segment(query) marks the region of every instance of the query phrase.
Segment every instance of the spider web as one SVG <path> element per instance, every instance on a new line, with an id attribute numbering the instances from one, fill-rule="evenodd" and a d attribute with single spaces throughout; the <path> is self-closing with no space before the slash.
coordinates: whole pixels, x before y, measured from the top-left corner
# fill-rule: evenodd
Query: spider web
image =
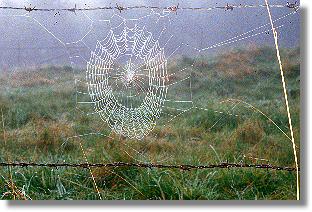
<path id="1" fill-rule="evenodd" d="M 111 129 L 118 133 L 127 137 L 141 139 L 152 130 L 161 113 L 163 103 L 166 97 L 167 89 L 166 83 L 167 75 L 167 66 L 164 51 L 159 45 L 159 42 L 153 39 L 152 34 L 136 26 L 134 29 L 125 27 L 121 35 L 116 35 L 111 31 L 106 39 L 98 44 L 95 51 L 91 53 L 90 63 L 88 63 L 87 74 L 89 85 L 89 93 L 95 105 L 95 109 L 104 121 L 108 123 Z M 120 59 L 125 56 L 124 60 L 127 60 L 125 67 L 112 68 L 114 60 Z"/>
<path id="2" fill-rule="evenodd" d="M 174 15 L 170 10 L 151 10 L 137 18 L 126 18 L 121 14 L 115 11 L 107 18 L 99 19 L 102 15 L 95 14 L 91 15 L 83 11 L 79 12 L 79 16 L 86 18 L 85 24 L 88 31 L 82 37 L 72 42 L 63 41 L 58 34 L 49 29 L 42 20 L 31 13 L 10 15 L 8 16 L 25 17 L 35 23 L 62 45 L 67 51 L 72 65 L 78 67 L 84 66 L 85 73 L 75 73 L 76 101 L 78 111 L 87 116 L 95 116 L 100 118 L 115 134 L 129 138 L 141 140 L 151 133 L 157 124 L 165 126 L 176 118 L 189 112 L 198 110 L 211 111 L 221 115 L 213 127 L 225 116 L 239 116 L 233 112 L 239 103 L 234 103 L 224 110 L 215 110 L 203 105 L 197 105 L 197 99 L 194 99 L 193 90 L 196 86 L 194 73 L 196 69 L 196 64 L 208 51 L 266 34 L 271 31 L 270 23 L 267 23 L 220 42 L 214 43 L 206 47 L 193 45 L 181 40 L 172 30 Z M 292 11 L 272 21 L 276 24 L 276 29 L 284 27 L 283 21 L 297 12 Z M 185 64 L 176 64 L 186 52 L 194 58 L 192 62 Z M 94 134 L 103 135 L 100 133 L 88 133 L 73 137 L 77 137 Z M 166 120 L 159 120 L 162 116 Z M 285 132 L 279 128 L 286 136 Z"/>
<path id="3" fill-rule="evenodd" d="M 77 12 L 77 16 L 86 21 L 81 21 L 87 32 L 73 41 L 65 41 L 60 34 L 48 27 L 45 18 L 41 18 L 39 13 L 8 14 L 7 17 L 19 17 L 27 19 L 38 26 L 46 33 L 53 37 L 67 52 L 74 70 L 75 77 L 73 85 L 76 90 L 75 96 L 76 108 L 83 116 L 91 116 L 102 121 L 97 128 L 99 130 L 71 136 L 67 139 L 96 135 L 112 138 L 116 135 L 130 139 L 149 141 L 156 126 L 166 127 L 176 120 L 181 116 L 200 111 L 210 111 L 218 115 L 216 121 L 209 126 L 209 131 L 220 123 L 225 116 L 238 117 L 242 116 L 241 111 L 237 111 L 238 106 L 242 106 L 254 112 L 259 113 L 269 120 L 287 139 L 291 140 L 286 131 L 288 127 L 278 125 L 272 119 L 250 104 L 242 101 L 224 101 L 217 110 L 209 106 L 209 99 L 205 96 L 196 95 L 195 91 L 201 88 L 198 82 L 199 74 L 198 65 L 208 52 L 219 48 L 248 40 L 255 39 L 271 32 L 270 22 L 248 30 L 224 40 L 198 46 L 181 39 L 175 29 L 175 15 L 169 10 L 146 10 L 144 15 L 136 18 L 125 18 L 123 13 L 115 12 L 108 12 L 103 19 L 104 14 L 90 13 L 82 11 Z M 281 29 L 287 25 L 286 20 L 297 12 L 292 11 L 273 20 L 276 29 Z M 151 159 L 146 154 L 127 143 L 122 143 L 146 161 Z M 101 129 L 109 127 L 111 132 L 107 134 L 102 133 Z M 185 54 L 194 58 L 189 62 Z M 187 27 L 185 23 L 181 23 L 183 27 Z M 160 162 L 159 157 L 156 162 Z"/>
<path id="4" fill-rule="evenodd" d="M 106 22 L 109 26 L 109 31 L 107 36 L 102 40 L 97 40 L 95 50 L 91 50 L 91 56 L 88 61 L 79 53 L 75 55 L 76 52 L 71 52 L 77 63 L 77 58 L 87 61 L 86 82 L 88 92 L 76 91 L 81 95 L 89 94 L 90 101 L 83 101 L 77 100 L 78 107 L 82 111 L 86 111 L 86 107 L 82 109 L 81 105 L 89 104 L 94 105 L 94 111 L 87 113 L 89 115 L 97 114 L 115 133 L 130 138 L 142 139 L 152 131 L 161 115 L 164 114 L 169 118 L 167 122 L 171 121 L 184 113 L 194 109 L 205 109 L 196 107 L 192 99 L 192 80 L 191 71 L 193 64 L 185 65 L 176 69 L 168 69 L 167 65 L 168 61 L 176 60 L 175 56 L 187 51 L 196 57 L 202 51 L 184 43 L 176 46 L 170 45 L 170 41 L 178 39 L 172 34 L 168 33 L 168 28 L 171 21 L 169 17 L 169 11 L 164 11 L 160 14 L 152 10 L 150 14 L 137 19 L 127 19 L 115 13 L 109 20 L 100 20 L 100 22 Z M 82 40 L 73 44 L 85 44 Z M 150 23 L 152 27 L 146 26 L 146 22 Z M 79 94 L 77 99 L 82 98 Z M 77 80 L 81 83 L 84 80 Z M 88 45 L 87 49 L 92 49 Z M 71 46 L 72 49 L 78 49 Z"/>

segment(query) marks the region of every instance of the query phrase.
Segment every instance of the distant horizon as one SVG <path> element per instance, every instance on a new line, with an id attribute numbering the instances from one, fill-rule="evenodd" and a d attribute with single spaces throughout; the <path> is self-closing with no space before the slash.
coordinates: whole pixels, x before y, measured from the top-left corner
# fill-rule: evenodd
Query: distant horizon
<path id="1" fill-rule="evenodd" d="M 0 39 L 0 48 L 2 52 L 0 58 L 0 66 L 8 66 L 13 67 L 22 64 L 31 64 L 38 65 L 47 63 L 58 64 L 67 64 L 69 61 L 66 51 L 43 27 L 59 37 L 66 42 L 70 42 L 81 37 L 88 31 L 90 24 L 89 20 L 81 13 L 63 12 L 59 13 L 53 12 L 31 12 L 27 14 L 39 21 L 43 28 L 30 18 L 13 16 L 16 15 L 24 15 L 26 11 L 4 10 L 0 10 L 0 19 L 2 23 L 0 30 L 2 36 Z M 178 40 L 174 40 L 176 47 L 180 42 L 188 43 L 192 46 L 198 48 L 203 48 L 223 41 L 249 31 L 265 24 L 269 23 L 267 12 L 265 8 L 255 8 L 251 9 L 237 9 L 226 11 L 222 9 L 214 11 L 179 11 L 175 14 L 170 14 L 171 24 L 169 28 L 171 34 L 177 36 Z M 271 8 L 274 20 L 286 15 L 288 16 L 275 23 L 279 33 L 279 45 L 284 48 L 298 48 L 300 44 L 300 11 L 293 14 L 293 10 L 289 8 Z M 90 0 L 83 3 L 72 0 L 66 1 L 61 0 L 50 2 L 36 0 L 35 1 L 2 0 L 0 6 L 13 6 L 22 7 L 31 5 L 40 8 L 70 8 L 77 4 L 77 7 L 115 6 L 116 2 L 112 1 L 108 1 Z M 267 26 L 250 34 L 259 34 L 228 45 L 222 46 L 209 50 L 206 54 L 211 55 L 215 55 L 234 48 L 238 48 L 250 45 L 265 46 L 274 46 L 274 42 L 272 34 L 270 31 L 270 25 Z M 177 5 L 178 2 L 180 7 L 200 7 L 223 6 L 228 3 L 237 5 L 242 4 L 252 4 L 248 1 L 241 0 L 223 1 L 198 2 L 178 1 L 143 1 L 123 1 L 117 2 L 121 5 L 151 5 L 160 6 Z M 92 12 L 86 12 L 87 15 L 95 19 L 108 19 L 115 11 L 96 11 Z M 140 17 L 149 12 L 151 10 L 141 9 L 130 11 L 124 11 L 118 14 L 127 18 L 134 16 Z M 285 1 L 277 0 L 271 0 L 270 4 L 278 4 L 285 5 Z M 104 28 L 97 35 L 107 34 L 108 28 Z M 262 1 L 255 1 L 255 4 L 263 4 Z M 90 48 L 95 47 L 90 43 Z M 263 33 L 264 29 L 267 33 Z"/>
<path id="2" fill-rule="evenodd" d="M 0 66 L 0 72 L 4 72 L 13 70 L 24 71 L 31 71 L 29 70 L 36 71 L 39 67 L 39 69 L 43 68 L 43 69 L 51 67 L 61 68 L 65 67 L 69 67 L 75 69 L 77 68 L 81 71 L 85 71 L 86 67 L 85 63 L 79 65 L 79 66 L 72 64 L 71 64 L 69 60 L 67 63 L 53 63 L 49 62 L 38 64 L 22 64 L 15 66 L 9 67 L 11 66 L 5 65 Z M 223 49 L 220 51 L 212 53 L 207 52 L 207 54 L 205 55 L 200 55 L 198 58 L 200 61 L 202 56 L 207 57 L 207 59 L 211 59 L 222 56 L 222 55 L 227 54 L 234 53 L 239 50 L 248 52 L 251 46 L 251 48 L 265 49 L 267 48 L 271 49 L 275 51 L 275 47 L 267 45 L 261 46 L 252 45 L 250 46 L 238 46 L 228 49 Z M 178 60 L 184 57 L 186 57 L 190 59 L 195 59 L 196 61 L 196 57 L 193 57 L 189 55 L 177 55 L 171 59 L 175 60 L 178 59 Z M 300 52 L 300 46 L 296 46 L 298 47 L 284 47 L 280 48 L 281 51 L 285 50 L 288 51 L 295 50 L 299 50 Z M 283 58 L 283 54 L 281 55 L 284 61 L 285 58 Z M 62 57 L 66 59 L 67 59 L 67 56 Z"/>

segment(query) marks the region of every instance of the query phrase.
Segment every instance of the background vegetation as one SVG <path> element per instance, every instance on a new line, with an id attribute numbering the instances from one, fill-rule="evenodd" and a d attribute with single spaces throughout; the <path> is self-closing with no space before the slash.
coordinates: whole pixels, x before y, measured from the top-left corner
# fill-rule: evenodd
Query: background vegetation
<path id="1" fill-rule="evenodd" d="M 186 57 L 182 57 L 176 61 L 177 66 L 195 63 L 191 72 L 193 79 L 193 99 L 200 106 L 210 110 L 193 110 L 173 120 L 166 127 L 162 127 L 168 117 L 164 114 L 153 132 L 143 141 L 129 140 L 113 135 L 106 137 L 93 135 L 67 140 L 71 136 L 85 133 L 98 132 L 108 135 L 110 131 L 98 117 L 81 114 L 76 110 L 72 68 L 49 66 L 38 68 L 29 68 L 8 72 L 0 71 L 0 113 L 1 118 L 0 137 L 0 161 L 67 162 L 86 162 L 79 143 L 81 143 L 88 161 L 103 163 L 120 161 L 129 162 L 156 162 L 168 164 L 207 164 L 223 162 L 269 163 L 282 166 L 295 166 L 291 142 L 282 132 L 289 134 L 287 117 L 280 79 L 279 71 L 274 49 L 263 47 L 249 47 L 245 49 L 235 49 L 217 56 L 201 57 L 196 60 Z M 103 199 L 279 199 L 296 199 L 296 178 L 295 173 L 267 170 L 241 169 L 225 169 L 182 171 L 178 170 L 123 168 L 93 168 L 92 172 Z M 0 167 L 0 199 L 99 199 L 88 169 L 64 168 L 53 169 L 47 168 L 14 168 Z M 300 148 L 300 76 L 299 49 L 282 49 L 282 55 L 288 88 L 296 142 L 298 153 Z M 280 130 L 266 117 L 260 114 L 255 108 L 259 109 L 269 117 L 279 126 Z M 228 111 L 239 116 L 220 114 L 214 111 Z M 236 99 L 252 104 L 254 108 Z"/>

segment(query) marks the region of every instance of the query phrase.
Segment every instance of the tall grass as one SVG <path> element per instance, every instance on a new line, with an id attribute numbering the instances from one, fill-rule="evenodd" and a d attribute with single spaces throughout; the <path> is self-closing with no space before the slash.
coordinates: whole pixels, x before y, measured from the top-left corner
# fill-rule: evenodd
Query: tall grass
<path id="1" fill-rule="evenodd" d="M 79 141 L 83 144 L 88 161 L 102 163 L 119 161 L 130 162 L 157 162 L 171 164 L 200 164 L 217 163 L 221 161 L 259 163 L 268 163 L 286 166 L 294 166 L 292 149 L 290 141 L 269 119 L 243 104 L 235 104 L 225 101 L 229 98 L 240 99 L 250 103 L 265 112 L 284 132 L 288 132 L 288 121 L 282 94 L 277 63 L 274 59 L 274 50 L 268 47 L 260 48 L 253 47 L 248 49 L 239 49 L 211 58 L 203 57 L 197 60 L 185 57 L 175 63 L 181 66 L 190 63 L 195 63 L 192 71 L 194 79 L 192 89 L 194 101 L 198 107 L 208 108 L 208 110 L 192 110 L 182 116 L 177 117 L 163 128 L 168 117 L 164 114 L 155 129 L 143 141 L 131 140 L 110 133 L 109 129 L 97 116 L 88 116 L 78 113 L 75 109 L 73 78 L 71 67 L 46 67 L 30 70 L 22 70 L 12 73 L 0 73 L 0 109 L 4 115 L 4 128 L 0 124 L 0 161 L 72 162 L 84 162 L 84 158 L 79 146 Z M 94 168 L 92 171 L 103 199 L 296 199 L 295 173 L 262 170 L 244 169 L 179 171 L 181 170 L 124 168 Z M 34 199 L 99 199 L 88 170 L 60 168 L 56 169 L 40 168 L 12 168 L 10 173 L 8 169 L 4 168 L 0 170 L 0 198 L 5 199 L 13 199 L 14 195 L 8 183 L 12 177 L 15 185 L 25 196 Z M 297 148 L 300 148 L 300 80 L 299 49 L 282 49 L 282 57 L 287 58 L 285 65 L 286 75 L 291 99 L 290 104 L 292 111 Z M 100 132 L 110 137 L 91 135 L 75 139 L 67 139 L 72 136 L 92 132 Z M 220 114 L 214 111 L 224 111 L 235 115 Z M 79 69 L 77 74 L 84 74 Z"/>

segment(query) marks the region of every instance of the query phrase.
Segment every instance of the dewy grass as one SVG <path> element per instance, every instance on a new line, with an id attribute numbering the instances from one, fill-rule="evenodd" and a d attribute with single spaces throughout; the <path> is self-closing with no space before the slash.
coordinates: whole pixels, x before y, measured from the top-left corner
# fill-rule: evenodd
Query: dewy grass
<path id="1" fill-rule="evenodd" d="M 114 134 L 98 117 L 81 114 L 75 109 L 75 88 L 68 82 L 73 82 L 72 74 L 62 70 L 69 67 L 45 67 L 37 71 L 38 79 L 44 79 L 53 74 L 54 82 L 37 84 L 33 79 L 28 83 L 22 85 L 10 84 L 10 76 L 0 78 L 0 104 L 0 108 L 3 112 L 4 128 L 2 121 L 0 128 L 0 161 L 17 161 L 85 163 L 78 140 L 73 137 L 82 134 L 87 135 L 80 137 L 88 163 L 104 163 L 121 161 L 130 162 L 159 162 L 167 164 L 213 164 L 221 161 L 255 163 L 265 163 L 293 167 L 293 152 L 290 140 L 285 135 L 288 123 L 287 116 L 281 96 L 280 80 L 278 74 L 278 68 L 273 61 L 274 49 L 264 48 L 246 50 L 240 48 L 241 54 L 252 56 L 246 62 L 253 61 L 254 70 L 236 78 L 231 72 L 231 78 L 224 72 L 219 72 L 220 57 L 204 58 L 195 64 L 194 72 L 198 76 L 192 97 L 198 106 L 209 110 L 193 110 L 184 115 L 178 116 L 170 123 L 166 122 L 171 116 L 164 114 L 155 129 L 143 141 L 129 140 Z M 181 170 L 122 168 L 91 169 L 100 194 L 103 199 L 272 199 L 296 199 L 296 175 L 292 172 L 280 172 L 269 170 L 239 169 L 179 171 Z M 100 199 L 95 187 L 89 170 L 69 168 L 11 168 L 12 180 L 17 189 L 31 199 Z M 300 150 L 300 96 L 298 64 L 299 53 L 296 49 L 282 50 L 282 57 L 291 57 L 288 67 L 287 80 L 292 92 L 290 103 L 297 149 Z M 6 185 L 10 180 L 7 169 L 0 169 L 0 198 L 13 200 L 12 189 Z M 221 103 L 230 99 L 239 99 L 261 110 L 268 117 L 264 116 L 251 107 L 242 103 L 233 108 L 234 103 Z M 229 112 L 238 116 L 216 113 L 215 111 Z M 17 199 L 23 197 L 16 195 Z M 110 137 L 100 136 L 102 134 Z"/>

